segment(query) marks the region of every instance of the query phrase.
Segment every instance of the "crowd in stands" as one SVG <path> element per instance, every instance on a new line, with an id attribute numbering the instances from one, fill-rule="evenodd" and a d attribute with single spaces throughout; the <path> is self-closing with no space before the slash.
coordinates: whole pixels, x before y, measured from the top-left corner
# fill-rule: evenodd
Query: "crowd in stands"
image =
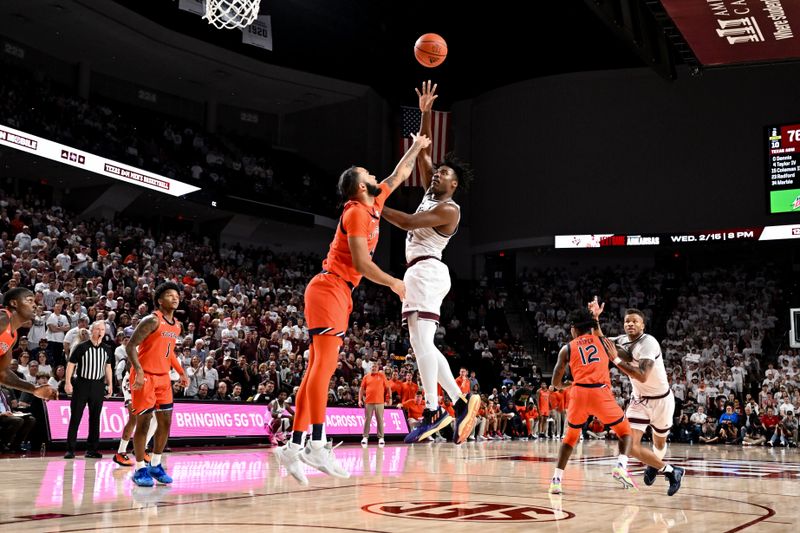
<path id="1" fill-rule="evenodd" d="M 303 318 L 303 294 L 306 282 L 322 268 L 320 255 L 277 254 L 265 249 L 217 248 L 209 239 L 178 232 L 162 231 L 129 221 L 82 220 L 58 207 L 47 205 L 31 190 L 18 199 L 0 192 L 0 293 L 19 286 L 35 291 L 36 315 L 30 328 L 20 330 L 20 338 L 12 353 L 11 369 L 32 383 L 43 379 L 64 393 L 65 362 L 71 348 L 86 337 L 84 332 L 93 321 L 105 321 L 107 341 L 115 346 L 115 395 L 121 395 L 120 384 L 126 370 L 125 345 L 139 321 L 153 309 L 152 294 L 157 285 L 169 279 L 182 286 L 182 301 L 176 314 L 184 326 L 185 335 L 177 351 L 191 383 L 184 390 L 176 380 L 174 391 L 177 400 L 274 402 L 284 392 L 288 404 L 301 381 L 308 356 L 308 331 Z M 395 295 L 367 281 L 353 293 L 352 325 L 347 333 L 329 395 L 331 405 L 354 405 L 362 378 L 373 364 L 382 365 L 417 382 L 418 376 L 406 330 L 400 326 L 400 305 Z M 491 367 L 496 355 L 502 361 L 521 349 L 509 340 L 504 318 L 491 302 L 496 297 L 488 288 L 480 287 L 463 293 L 462 301 L 472 302 L 462 307 L 453 297 L 444 304 L 437 343 L 454 361 L 467 361 L 474 355 Z M 29 408 L 35 400 L 6 388 L 9 412 Z M 22 431 L 2 444 L 14 448 L 20 447 Z M 273 412 L 286 413 L 283 399 Z M 485 375 L 501 375 L 503 367 Z"/>
<path id="2" fill-rule="evenodd" d="M 263 142 L 255 142 L 232 133 L 208 133 L 200 125 L 152 112 L 142 113 L 140 109 L 94 96 L 88 101 L 75 97 L 73 92 L 42 76 L 37 79 L 28 72 L 8 64 L 0 63 L 5 75 L 0 80 L 0 123 L 95 154 L 198 186 L 215 193 L 228 194 L 332 216 L 335 204 L 333 190 L 327 195 L 326 188 L 314 187 L 323 176 L 300 157 L 291 153 L 274 150 Z"/>
<path id="3" fill-rule="evenodd" d="M 151 311 L 153 289 L 165 280 L 177 281 L 183 289 L 178 315 L 186 331 L 177 352 L 191 382 L 185 390 L 175 382 L 176 399 L 271 403 L 278 435 L 291 419 L 291 400 L 307 365 L 309 335 L 303 319 L 303 291 L 308 280 L 320 270 L 321 256 L 277 253 L 264 249 L 216 246 L 209 238 L 157 229 L 129 221 L 80 220 L 60 207 L 46 205 L 32 190 L 17 199 L 0 192 L 0 292 L 19 286 L 31 288 L 36 294 L 36 316 L 13 350 L 11 368 L 27 381 L 52 384 L 63 393 L 65 357 L 91 322 L 105 321 L 108 341 L 116 346 L 115 392 L 118 396 L 126 365 L 124 346 L 140 319 Z M 654 270 L 610 269 L 573 273 L 551 269 L 523 273 L 519 291 L 545 345 L 544 353 L 568 341 L 567 312 L 585 304 L 587 286 L 607 304 L 602 326 L 608 335 L 620 334 L 625 308 L 638 307 L 648 318 L 648 330 L 660 340 L 671 385 L 677 401 L 672 441 L 788 445 L 797 442 L 796 408 L 800 407 L 800 353 L 780 345 L 782 323 L 777 317 L 786 306 L 780 270 L 765 266 L 753 270 L 732 266 L 728 268 L 700 270 L 678 280 Z M 436 341 L 455 368 L 462 367 L 462 389 L 481 395 L 483 403 L 474 439 L 560 437 L 569 407 L 569 395 L 552 390 L 528 351 L 509 332 L 504 309 L 511 292 L 482 281 L 460 284 L 444 303 Z M 363 376 L 378 364 L 392 384 L 392 405 L 401 405 L 413 421 L 422 407 L 417 369 L 405 329 L 399 325 L 399 301 L 385 289 L 367 282 L 355 291 L 352 327 L 348 330 L 329 389 L 329 406 L 356 406 Z M 0 443 L 13 449 L 22 446 L 24 433 L 37 431 L 29 418 L 0 426 Z M 0 396 L 2 413 L 41 410 L 35 398 L 6 389 Z M 612 368 L 612 388 L 623 408 L 630 399 L 630 382 Z M 602 436 L 605 430 L 592 421 L 585 427 L 586 437 Z M 448 398 L 442 397 L 444 408 L 451 409 Z"/>

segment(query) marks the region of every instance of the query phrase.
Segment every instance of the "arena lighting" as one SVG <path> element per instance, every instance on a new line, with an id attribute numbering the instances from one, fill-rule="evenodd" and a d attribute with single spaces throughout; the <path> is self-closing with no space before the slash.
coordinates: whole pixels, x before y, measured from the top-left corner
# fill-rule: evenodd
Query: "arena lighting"
<path id="1" fill-rule="evenodd" d="M 18 130 L 0 124 L 0 145 L 82 169 L 89 172 L 177 197 L 183 196 L 201 189 L 200 188 L 174 179 L 118 162 Z"/>

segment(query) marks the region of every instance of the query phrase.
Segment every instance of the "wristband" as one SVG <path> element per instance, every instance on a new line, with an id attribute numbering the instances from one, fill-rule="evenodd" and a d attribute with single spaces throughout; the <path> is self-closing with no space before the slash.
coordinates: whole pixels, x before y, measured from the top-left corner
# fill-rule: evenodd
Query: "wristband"
<path id="1" fill-rule="evenodd" d="M 613 361 L 613 362 L 617 367 L 622 361 L 622 360 L 618 355 Z"/>

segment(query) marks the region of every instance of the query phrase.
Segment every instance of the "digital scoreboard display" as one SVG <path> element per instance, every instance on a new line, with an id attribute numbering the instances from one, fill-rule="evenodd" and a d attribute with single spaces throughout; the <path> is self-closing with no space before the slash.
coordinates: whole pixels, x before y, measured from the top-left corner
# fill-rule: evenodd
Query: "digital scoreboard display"
<path id="1" fill-rule="evenodd" d="M 767 130 L 767 172 L 769 212 L 774 213 L 800 212 L 800 124 L 769 126 Z"/>

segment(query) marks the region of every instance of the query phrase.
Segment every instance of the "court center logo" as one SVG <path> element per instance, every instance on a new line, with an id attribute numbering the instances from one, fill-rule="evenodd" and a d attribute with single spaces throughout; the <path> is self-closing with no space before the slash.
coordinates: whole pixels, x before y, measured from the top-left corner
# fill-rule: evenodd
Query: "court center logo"
<path id="1" fill-rule="evenodd" d="M 571 512 L 540 507 L 507 503 L 434 501 L 394 501 L 396 502 L 375 503 L 363 506 L 362 510 L 370 513 L 401 518 L 407 518 L 423 520 L 435 520 L 458 521 L 469 523 L 478 522 L 549 522 L 573 518 L 575 515 Z"/>

